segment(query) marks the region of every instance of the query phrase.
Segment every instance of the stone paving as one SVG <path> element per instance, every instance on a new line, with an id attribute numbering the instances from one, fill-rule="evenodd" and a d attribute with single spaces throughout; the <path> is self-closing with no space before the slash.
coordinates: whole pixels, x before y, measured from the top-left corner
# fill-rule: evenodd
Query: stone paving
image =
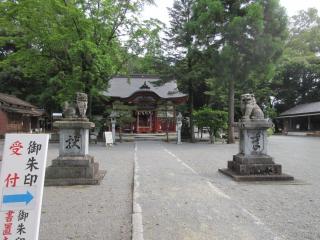
<path id="1" fill-rule="evenodd" d="M 135 158 L 137 166 L 136 173 L 135 200 L 141 208 L 141 222 L 144 240 L 172 240 L 257 239 L 320 239 L 320 191 L 318 190 L 320 182 L 320 138 L 304 137 L 289 137 L 275 136 L 270 138 L 269 152 L 278 164 L 282 164 L 284 172 L 292 175 L 297 179 L 293 182 L 237 183 L 218 172 L 218 168 L 224 168 L 233 155 L 238 152 L 238 145 L 216 144 L 212 145 L 204 143 L 175 145 L 174 143 L 154 142 L 121 143 L 107 150 L 103 144 L 91 145 L 90 152 L 100 164 L 101 169 L 108 170 L 107 174 L 100 186 L 45 187 L 39 239 L 43 240 L 64 239 L 88 239 L 127 240 L 132 239 L 131 229 L 133 168 Z M 48 157 L 49 161 L 58 155 L 58 144 L 50 144 Z M 0 141 L 0 153 L 3 146 Z M 134 226 L 133 231 L 138 231 Z"/>

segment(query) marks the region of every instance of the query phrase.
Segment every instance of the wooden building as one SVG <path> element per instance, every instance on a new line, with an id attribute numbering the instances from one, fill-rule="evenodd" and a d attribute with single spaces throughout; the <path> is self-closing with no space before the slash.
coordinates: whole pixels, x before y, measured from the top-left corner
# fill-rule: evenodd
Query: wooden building
<path id="1" fill-rule="evenodd" d="M 39 128 L 39 117 L 44 113 L 39 110 L 33 105 L 14 96 L 5 94 L 0 92 L 0 136 L 2 136 L 6 133 L 15 132 L 29 132 L 33 129 Z"/>
<path id="2" fill-rule="evenodd" d="M 178 90 L 176 81 L 170 81 L 164 84 L 159 84 L 160 77 L 139 75 L 128 77 L 115 77 L 110 80 L 108 90 L 104 94 L 109 100 L 109 104 L 111 104 L 115 101 L 119 101 L 129 106 L 135 106 L 135 110 L 131 113 L 135 120 L 135 122 L 126 129 L 136 133 L 150 133 L 165 132 L 167 128 L 171 132 L 176 130 L 176 123 L 175 119 L 176 115 L 176 106 L 187 102 L 187 95 L 182 93 Z"/>
<path id="3" fill-rule="evenodd" d="M 284 133 L 297 132 L 320 131 L 320 102 L 313 102 L 311 103 L 301 104 L 294 107 L 280 114 L 280 116 L 276 118 L 281 121 L 282 127 L 282 132 Z"/>

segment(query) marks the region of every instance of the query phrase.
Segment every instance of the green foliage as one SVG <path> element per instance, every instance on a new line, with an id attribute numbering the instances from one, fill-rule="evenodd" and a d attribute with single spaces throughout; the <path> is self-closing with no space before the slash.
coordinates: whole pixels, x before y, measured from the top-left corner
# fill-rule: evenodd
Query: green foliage
<path id="1" fill-rule="evenodd" d="M 232 1 L 218 0 L 197 0 L 194 6 L 191 26 L 193 27 L 195 41 L 199 49 L 202 49 L 203 55 L 211 59 L 211 61 L 207 61 L 211 69 L 211 75 L 206 78 L 214 83 L 209 83 L 210 88 L 222 84 L 228 86 L 228 93 L 224 91 L 220 92 L 222 96 L 219 100 L 223 108 L 223 101 L 228 94 L 229 123 L 229 142 L 234 142 L 233 135 L 232 126 L 234 119 L 234 97 L 244 92 L 255 92 L 258 99 L 262 96 L 267 96 L 263 99 L 268 101 L 271 94 L 270 88 L 271 80 L 275 72 L 275 67 L 276 61 L 282 53 L 283 45 L 287 35 L 286 27 L 287 21 L 284 9 L 280 7 L 278 0 L 262 1 L 257 0 L 253 1 L 241 0 Z M 215 88 L 208 92 L 212 97 L 216 94 Z"/>
<path id="2" fill-rule="evenodd" d="M 209 127 L 210 140 L 212 144 L 213 142 L 213 137 L 217 136 L 218 132 L 227 128 L 227 112 L 224 111 L 214 110 L 210 108 L 205 106 L 205 107 L 193 112 L 194 120 L 196 125 L 201 129 L 205 127 Z"/>
<path id="3" fill-rule="evenodd" d="M 113 111 L 115 111 L 117 116 L 116 121 L 117 119 L 117 123 L 121 128 L 124 126 L 128 124 L 134 123 L 136 120 L 132 115 L 132 111 L 136 110 L 136 107 L 134 106 L 125 105 L 125 104 L 119 101 L 115 101 L 113 104 Z"/>
<path id="4" fill-rule="evenodd" d="M 265 108 L 264 109 L 264 113 L 266 118 L 274 119 L 275 118 L 279 115 L 278 114 L 275 108 L 270 104 L 270 105 Z"/>
<path id="5" fill-rule="evenodd" d="M 130 57 L 143 53 L 144 46 L 149 45 L 149 50 L 158 43 L 154 40 L 161 27 L 154 21 L 141 22 L 136 18 L 144 4 L 150 0 L 115 1 L 103 0 L 55 0 L 41 1 L 37 0 L 21 1 L 12 1 L 6 0 L 0 2 L 0 68 L 1 72 L 0 79 L 0 92 L 17 93 L 24 99 L 33 98 L 37 104 L 50 109 L 53 105 L 57 106 L 64 101 L 73 99 L 77 91 L 86 92 L 89 96 L 88 112 L 91 113 L 91 102 L 92 96 L 97 96 L 107 87 L 108 81 L 111 77 L 121 71 Z"/>
<path id="6" fill-rule="evenodd" d="M 114 101 L 116 102 L 113 102 L 112 111 L 114 111 L 116 115 L 116 124 L 118 125 L 119 129 L 119 134 L 120 142 L 122 142 L 122 131 L 125 126 L 133 123 L 137 120 L 132 116 L 132 113 L 135 109 L 136 111 L 136 106 L 131 106 L 127 105 L 122 102 L 118 101 Z"/>
<path id="7" fill-rule="evenodd" d="M 205 78 L 207 71 L 206 67 L 207 63 L 207 59 L 202 57 L 202 54 L 199 50 L 193 39 L 194 37 L 193 20 L 192 22 L 194 4 L 198 1 L 192 0 L 175 0 L 171 9 L 169 9 L 170 23 L 171 24 L 170 28 L 167 32 L 167 49 L 173 66 L 173 74 L 178 83 L 179 89 L 183 92 L 188 94 L 188 113 L 185 115 L 190 117 L 190 133 L 191 141 L 194 142 L 195 140 L 193 129 L 193 110 L 202 106 L 207 102 L 208 97 L 203 94 L 208 89 L 205 83 Z"/>
<path id="8" fill-rule="evenodd" d="M 273 85 L 276 99 L 276 106 L 279 112 L 286 110 L 298 104 L 320 101 L 320 59 L 319 55 L 320 51 L 320 18 L 316 9 L 310 9 L 306 11 L 300 11 L 300 13 L 292 18 L 289 40 L 288 40 L 281 63 L 278 67 Z"/>
<path id="9" fill-rule="evenodd" d="M 275 131 L 274 127 L 270 128 L 268 128 L 267 131 L 267 136 L 269 137 L 273 135 Z"/>

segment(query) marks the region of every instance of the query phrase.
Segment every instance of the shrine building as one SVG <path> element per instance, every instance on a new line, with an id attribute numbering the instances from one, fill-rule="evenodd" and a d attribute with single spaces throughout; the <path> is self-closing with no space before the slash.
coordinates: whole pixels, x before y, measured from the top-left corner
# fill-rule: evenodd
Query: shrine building
<path id="1" fill-rule="evenodd" d="M 103 93 L 108 99 L 108 104 L 112 105 L 115 101 L 119 101 L 125 105 L 132 106 L 134 110 L 131 111 L 132 116 L 135 120 L 131 125 L 124 128 L 124 131 L 136 133 L 157 133 L 169 131 L 170 132 L 176 131 L 176 106 L 186 103 L 188 98 L 186 94 L 181 93 L 177 88 L 177 84 L 175 80 L 170 81 L 163 84 L 159 84 L 160 77 L 145 75 L 135 75 L 128 77 L 115 77 L 110 80 L 108 90 Z"/>
<path id="2" fill-rule="evenodd" d="M 17 132 L 30 132 L 34 129 L 39 128 L 39 119 L 42 114 L 43 116 L 43 111 L 40 110 L 35 106 L 14 96 L 2 93 L 0 93 L 0 137 L 4 136 L 6 133 Z"/>
<path id="3" fill-rule="evenodd" d="M 298 135 L 319 134 L 320 130 L 320 101 L 316 102 L 301 104 L 296 106 L 292 108 L 287 110 L 279 115 L 280 116 L 276 118 L 279 122 L 282 127 L 282 133 L 291 135 L 290 134 L 294 133 Z"/>

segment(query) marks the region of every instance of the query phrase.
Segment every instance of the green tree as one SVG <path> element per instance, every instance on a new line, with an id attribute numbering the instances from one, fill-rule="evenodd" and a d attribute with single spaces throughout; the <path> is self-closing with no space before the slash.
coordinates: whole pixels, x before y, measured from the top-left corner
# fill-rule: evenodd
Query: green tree
<path id="1" fill-rule="evenodd" d="M 210 143 L 214 143 L 214 139 L 218 134 L 219 131 L 224 130 L 227 128 L 227 122 L 228 116 L 227 118 L 228 113 L 224 111 L 214 110 L 206 106 L 198 110 L 193 112 L 195 124 L 197 125 L 199 129 L 203 129 L 204 127 L 208 127 L 210 138 Z"/>
<path id="2" fill-rule="evenodd" d="M 204 82 L 203 73 L 203 68 L 204 62 L 202 62 L 201 53 L 197 48 L 193 40 L 193 30 L 190 25 L 193 14 L 193 7 L 196 0 L 175 0 L 171 9 L 169 9 L 170 23 L 170 28 L 167 34 L 168 53 L 172 62 L 174 65 L 174 70 L 173 68 L 174 75 L 178 82 L 179 89 L 188 94 L 188 115 L 190 118 L 190 132 L 191 142 L 195 141 L 193 117 L 194 105 L 196 103 L 201 106 L 205 100 L 203 92 L 207 90 Z"/>
<path id="3" fill-rule="evenodd" d="M 164 115 L 165 121 L 165 125 L 166 125 L 165 129 L 166 137 L 166 141 L 169 142 L 169 120 L 170 122 L 169 116 L 172 115 L 173 117 L 174 113 L 174 105 L 171 101 L 163 100 L 159 100 L 157 103 L 157 113 L 160 113 L 163 117 Z"/>
<path id="4" fill-rule="evenodd" d="M 226 81 L 228 85 L 228 143 L 234 143 L 234 133 L 233 129 L 234 117 L 235 89 L 241 87 L 247 91 L 254 91 L 260 88 L 261 83 L 270 82 L 274 73 L 274 64 L 281 54 L 286 34 L 287 21 L 284 9 L 279 6 L 279 0 L 273 0 L 266 1 L 258 0 L 253 1 L 245 0 L 237 0 L 233 1 L 221 0 L 198 0 L 195 5 L 192 25 L 195 30 L 195 40 L 200 48 L 211 56 L 212 75 L 214 80 L 220 82 Z"/>
<path id="5" fill-rule="evenodd" d="M 0 2 L 1 55 L 0 70 L 5 73 L 0 78 L 10 82 L 2 87 L 10 85 L 13 78 L 18 81 L 17 89 L 21 85 L 26 87 L 20 91 L 27 96 L 31 93 L 36 95 L 42 104 L 46 105 L 45 98 L 60 103 L 74 97 L 75 92 L 80 91 L 86 92 L 89 97 L 88 112 L 91 116 L 91 108 L 92 96 L 96 96 L 107 87 L 108 80 L 122 69 L 130 55 L 139 54 L 143 51 L 143 46 L 148 43 L 152 21 L 140 22 L 137 16 L 142 7 L 149 0 L 128 0 L 122 1 L 90 0 L 55 0 L 41 1 L 37 0 L 21 1 L 12 1 L 6 0 Z"/>
<path id="6" fill-rule="evenodd" d="M 132 112 L 137 108 L 134 106 L 127 105 L 122 102 L 118 101 L 115 101 L 113 104 L 113 111 L 115 111 L 117 117 L 116 118 L 116 123 L 119 127 L 119 138 L 121 143 L 122 141 L 122 136 L 123 128 L 126 126 L 133 124 L 136 120 L 135 116 L 134 118 Z"/>
<path id="7" fill-rule="evenodd" d="M 298 15 L 292 17 L 290 27 L 291 25 L 289 38 L 287 42 L 282 60 L 277 69 L 277 73 L 274 80 L 273 86 L 275 93 L 276 101 L 276 107 L 279 112 L 286 110 L 298 104 L 320 101 L 320 59 L 319 55 L 320 51 L 320 18 L 316 9 L 310 9 L 306 11 L 300 11 Z"/>

